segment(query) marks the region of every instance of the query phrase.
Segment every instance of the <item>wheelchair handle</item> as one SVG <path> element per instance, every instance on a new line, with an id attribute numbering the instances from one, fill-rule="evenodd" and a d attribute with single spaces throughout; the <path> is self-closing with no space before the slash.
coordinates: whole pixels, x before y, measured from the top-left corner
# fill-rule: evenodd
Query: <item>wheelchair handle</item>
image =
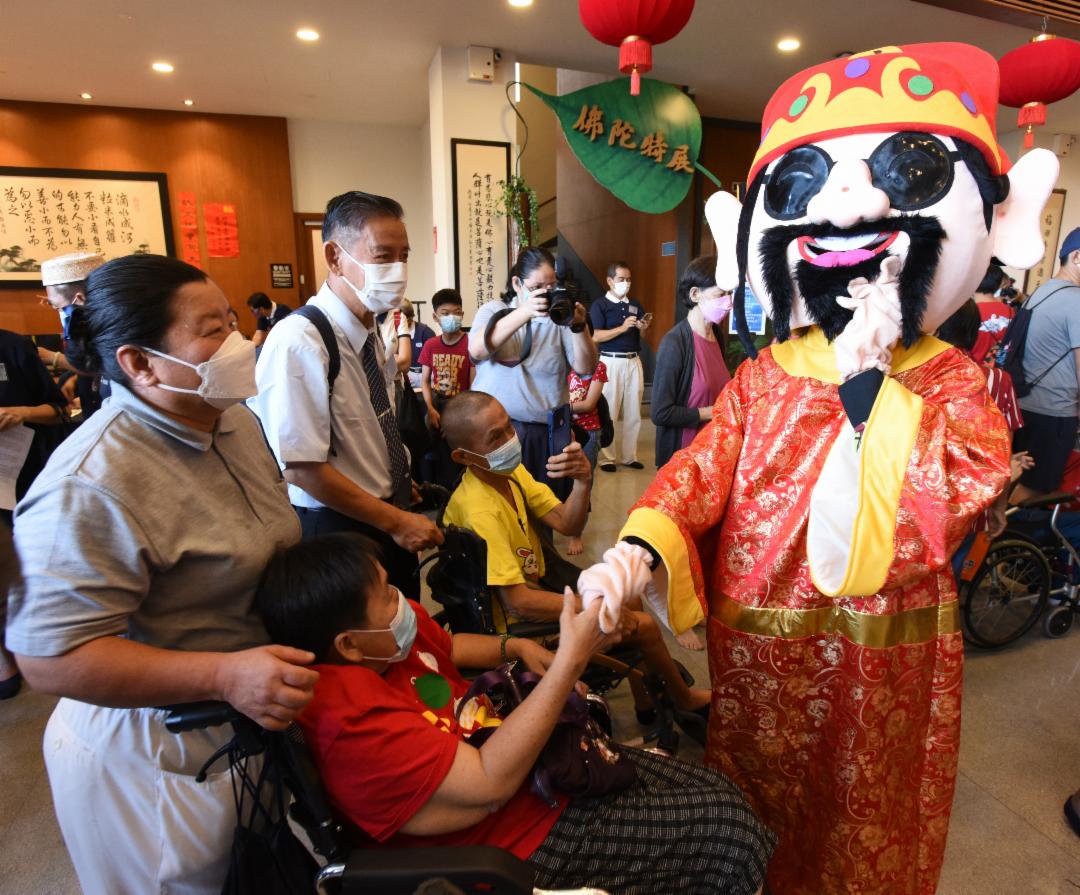
<path id="1" fill-rule="evenodd" d="M 167 712 L 165 723 L 166 728 L 171 734 L 219 726 L 235 721 L 240 715 L 230 704 L 219 701 L 203 701 L 190 703 L 161 706 L 162 710 Z"/>

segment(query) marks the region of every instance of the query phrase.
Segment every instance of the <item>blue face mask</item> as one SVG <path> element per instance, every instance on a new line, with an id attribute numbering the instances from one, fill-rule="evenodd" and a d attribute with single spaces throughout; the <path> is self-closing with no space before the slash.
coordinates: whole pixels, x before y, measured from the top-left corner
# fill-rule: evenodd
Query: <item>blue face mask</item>
<path id="1" fill-rule="evenodd" d="M 522 449 L 520 441 L 516 433 L 508 441 L 488 454 L 479 455 L 469 451 L 463 451 L 474 456 L 482 456 L 486 461 L 488 470 L 501 475 L 509 476 L 520 465 L 522 457 Z"/>
<path id="2" fill-rule="evenodd" d="M 63 331 L 63 337 L 65 341 L 68 339 L 71 318 L 74 311 L 74 305 L 68 305 L 58 311 L 61 319 Z"/>
<path id="3" fill-rule="evenodd" d="M 452 334 L 460 331 L 462 324 L 462 315 L 445 315 L 437 318 L 442 332 L 446 334 Z"/>
<path id="4" fill-rule="evenodd" d="M 398 608 L 388 628 L 380 629 L 353 629 L 353 633 L 377 633 L 388 632 L 392 633 L 398 648 L 394 655 L 387 657 L 367 656 L 363 658 L 373 661 L 384 661 L 392 664 L 403 661 L 409 654 L 415 642 L 417 631 L 417 622 L 414 610 L 402 593 L 398 590 Z"/>

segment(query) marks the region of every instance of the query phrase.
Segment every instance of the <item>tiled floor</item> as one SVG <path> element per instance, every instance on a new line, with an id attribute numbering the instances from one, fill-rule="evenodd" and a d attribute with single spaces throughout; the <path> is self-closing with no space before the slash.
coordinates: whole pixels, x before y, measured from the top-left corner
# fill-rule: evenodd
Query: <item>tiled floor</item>
<path id="1" fill-rule="evenodd" d="M 940 895 L 1080 895 L 1080 842 L 1062 819 L 1062 802 L 1080 783 L 1080 634 L 1079 629 L 1059 641 L 1045 640 L 1037 630 L 1006 651 L 990 654 L 970 651 L 967 657 L 960 772 Z M 51 895 L 78 891 L 55 821 L 39 750 L 41 733 L 54 700 L 26 691 L 15 700 L 0 703 L 0 892 L 4 895 Z M 648 468 L 638 472 L 622 468 L 615 474 L 598 473 L 584 561 L 593 562 L 615 538 L 631 504 L 652 479 L 652 429 L 646 424 L 641 435 L 641 458 Z M 624 696 L 613 700 L 619 737 L 626 739 L 641 735 Z M 702 683 L 708 679 L 704 657 L 671 647 Z M 690 758 L 701 753 L 684 739 L 683 755 Z"/>

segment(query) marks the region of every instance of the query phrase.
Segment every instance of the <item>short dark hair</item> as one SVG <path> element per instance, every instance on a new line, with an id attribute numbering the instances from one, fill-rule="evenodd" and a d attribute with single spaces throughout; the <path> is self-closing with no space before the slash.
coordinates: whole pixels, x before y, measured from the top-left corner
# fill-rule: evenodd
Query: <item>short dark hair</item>
<path id="1" fill-rule="evenodd" d="M 264 292 L 255 292 L 249 296 L 246 303 L 251 309 L 271 309 L 272 303 L 269 297 Z"/>
<path id="2" fill-rule="evenodd" d="M 342 532 L 312 538 L 278 551 L 266 567 L 256 593 L 255 602 L 272 642 L 309 651 L 321 660 L 326 658 L 337 634 L 352 628 L 362 628 L 366 623 L 367 597 L 378 581 L 378 549 L 372 541 L 355 532 Z"/>
<path id="3" fill-rule="evenodd" d="M 445 406 L 440 416 L 440 430 L 451 449 L 461 448 L 469 440 L 477 415 L 493 403 L 500 403 L 490 394 L 480 391 L 471 390 L 462 392 L 450 399 Z"/>
<path id="4" fill-rule="evenodd" d="M 677 288 L 677 296 L 687 308 L 692 309 L 695 305 L 689 294 L 691 289 L 697 287 L 700 291 L 716 285 L 715 274 L 718 258 L 714 255 L 706 255 L 694 259 L 685 269 L 679 281 Z"/>
<path id="5" fill-rule="evenodd" d="M 974 299 L 968 299 L 954 314 L 941 324 L 937 332 L 938 338 L 965 351 L 970 351 L 975 347 L 981 324 L 981 317 L 978 306 Z"/>
<path id="6" fill-rule="evenodd" d="M 609 278 L 614 278 L 619 268 L 630 270 L 630 265 L 626 262 L 621 260 L 617 260 L 608 265 L 607 276 Z"/>
<path id="7" fill-rule="evenodd" d="M 371 219 L 381 217 L 391 217 L 399 220 L 404 217 L 403 207 L 395 200 L 390 198 L 358 191 L 349 191 L 333 198 L 327 203 L 322 226 L 323 243 L 338 239 L 345 233 L 359 234 Z"/>
<path id="8" fill-rule="evenodd" d="M 102 374 L 107 378 L 126 385 L 128 381 L 116 359 L 116 350 L 125 344 L 155 349 L 160 348 L 165 334 L 173 320 L 172 301 L 179 289 L 188 283 L 209 281 L 204 272 L 175 258 L 150 254 L 136 254 L 113 259 L 92 272 L 86 282 L 85 305 L 75 306 L 71 317 L 65 355 L 75 369 L 88 374 Z"/>
<path id="9" fill-rule="evenodd" d="M 458 290 L 451 288 L 446 288 L 436 291 L 432 297 L 432 311 L 438 310 L 441 306 L 449 304 L 463 305 L 463 300 Z"/>
<path id="10" fill-rule="evenodd" d="M 982 280 L 976 290 L 977 293 L 984 294 L 994 294 L 1000 288 L 1005 276 L 1003 270 L 997 265 L 991 264 L 988 268 Z"/>

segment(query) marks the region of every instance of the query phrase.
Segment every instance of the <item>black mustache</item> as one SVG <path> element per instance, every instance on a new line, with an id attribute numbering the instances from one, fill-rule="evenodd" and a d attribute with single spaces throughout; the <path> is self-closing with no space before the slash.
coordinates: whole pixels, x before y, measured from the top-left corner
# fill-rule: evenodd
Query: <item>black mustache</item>
<path id="1" fill-rule="evenodd" d="M 937 218 L 914 215 L 905 215 L 858 223 L 847 228 L 841 228 L 829 223 L 808 223 L 796 225 L 778 225 L 765 231 L 762 238 L 762 252 L 775 249 L 778 242 L 785 246 L 793 240 L 805 236 L 813 239 L 827 237 L 853 237 L 883 233 L 904 232 L 914 237 L 943 239 L 946 235 Z"/>

